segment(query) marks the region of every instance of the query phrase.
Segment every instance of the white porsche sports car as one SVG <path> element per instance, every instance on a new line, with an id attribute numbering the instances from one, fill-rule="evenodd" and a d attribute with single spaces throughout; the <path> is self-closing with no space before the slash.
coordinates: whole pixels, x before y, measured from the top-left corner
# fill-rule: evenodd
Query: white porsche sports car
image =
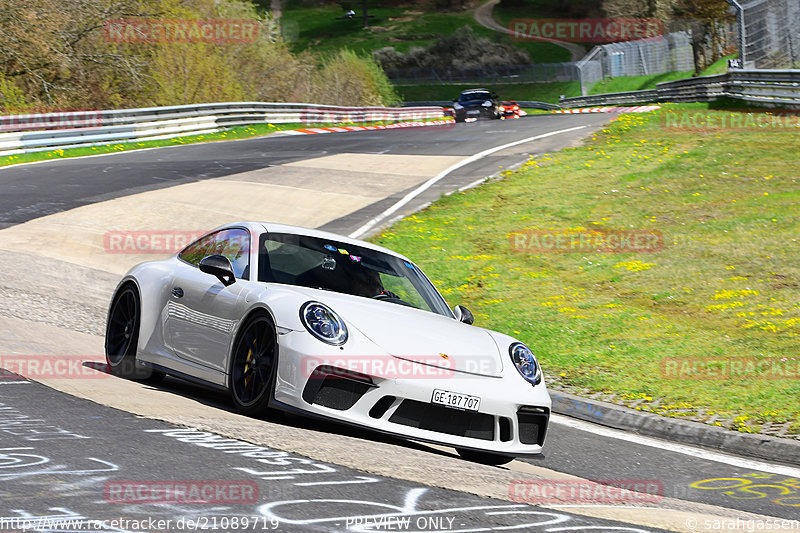
<path id="1" fill-rule="evenodd" d="M 117 286 L 109 309 L 105 345 L 107 361 L 114 374 L 132 379 L 159 380 L 166 374 L 228 391 L 238 411 L 253 415 L 271 407 L 330 419 L 402 437 L 452 446 L 466 459 L 497 465 L 519 456 L 540 454 L 544 443 L 551 403 L 537 359 L 526 345 L 507 335 L 472 326 L 472 314 L 460 305 L 451 310 L 429 279 L 408 258 L 376 245 L 320 231 L 276 224 L 247 222 L 230 224 L 213 230 L 168 259 L 143 263 L 132 268 Z"/>

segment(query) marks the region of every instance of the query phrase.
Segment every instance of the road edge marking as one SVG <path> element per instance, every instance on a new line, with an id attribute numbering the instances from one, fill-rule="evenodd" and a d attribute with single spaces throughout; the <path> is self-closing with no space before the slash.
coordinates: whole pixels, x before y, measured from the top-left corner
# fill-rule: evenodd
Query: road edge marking
<path id="1" fill-rule="evenodd" d="M 518 145 L 538 140 L 563 133 L 575 131 L 589 127 L 584 125 L 538 135 L 491 148 L 470 156 L 446 169 L 430 179 L 410 192 L 400 200 L 377 216 L 373 218 L 353 232 L 347 236 L 351 238 L 359 238 L 364 235 L 374 227 L 381 222 L 408 203 L 454 171 L 460 168 L 499 151 Z"/>

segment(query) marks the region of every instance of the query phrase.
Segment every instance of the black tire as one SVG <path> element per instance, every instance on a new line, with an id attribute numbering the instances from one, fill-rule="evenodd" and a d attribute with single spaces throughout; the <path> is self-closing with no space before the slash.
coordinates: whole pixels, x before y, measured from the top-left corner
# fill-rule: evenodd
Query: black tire
<path id="1" fill-rule="evenodd" d="M 506 464 L 514 460 L 516 457 L 496 454 L 488 452 L 482 452 L 460 448 L 456 448 L 457 453 L 465 460 L 486 465 L 494 466 L 498 466 Z"/>
<path id="2" fill-rule="evenodd" d="M 266 410 L 273 391 L 273 378 L 277 356 L 277 347 L 276 330 L 272 320 L 266 313 L 258 313 L 247 320 L 237 337 L 232 351 L 229 378 L 229 388 L 234 405 L 239 412 L 249 416 L 261 414 Z"/>
<path id="3" fill-rule="evenodd" d="M 121 287 L 115 295 L 108 317 L 105 340 L 105 355 L 112 374 L 121 378 L 140 380 L 156 383 L 164 378 L 164 374 L 136 364 L 136 356 L 140 325 L 141 308 L 139 295 L 136 286 L 132 283 L 127 283 Z"/>

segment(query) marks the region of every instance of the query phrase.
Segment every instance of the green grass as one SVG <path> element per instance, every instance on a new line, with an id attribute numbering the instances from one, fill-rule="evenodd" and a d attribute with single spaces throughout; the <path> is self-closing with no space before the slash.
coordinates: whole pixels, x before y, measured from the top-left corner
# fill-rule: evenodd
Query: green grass
<path id="1" fill-rule="evenodd" d="M 40 161 L 120 152 L 150 148 L 205 142 L 209 142 L 242 139 L 267 135 L 280 131 L 317 127 L 389 124 L 393 121 L 379 121 L 366 123 L 357 123 L 283 124 L 257 124 L 236 127 L 215 133 L 199 135 L 191 135 L 159 140 L 122 143 L 113 143 L 97 146 L 65 149 L 56 149 L 45 151 L 5 156 L 0 157 L 0 167 L 16 164 Z M 424 121 L 436 119 L 421 119 Z"/>
<path id="2" fill-rule="evenodd" d="M 483 84 L 498 92 L 501 99 L 524 100 L 529 100 L 553 103 L 558 103 L 561 95 L 568 97 L 580 96 L 580 85 L 578 81 L 572 82 L 525 83 L 515 84 Z M 599 94 L 640 90 L 655 88 L 658 83 L 691 77 L 692 72 L 673 72 L 656 75 L 614 78 L 596 83 L 589 90 L 589 94 Z M 452 100 L 463 90 L 476 87 L 482 84 L 461 84 L 449 85 L 436 84 L 434 85 L 399 86 L 397 89 L 404 101 L 423 101 Z"/>
<path id="3" fill-rule="evenodd" d="M 601 94 L 617 92 L 624 92 L 650 89 L 654 89 L 658 83 L 688 78 L 692 76 L 692 71 L 686 72 L 673 72 L 653 75 L 611 78 L 594 84 L 589 91 L 589 94 Z"/>
<path id="4" fill-rule="evenodd" d="M 728 71 L 727 62 L 730 59 L 738 58 L 738 54 L 732 54 L 724 57 L 718 60 L 712 64 L 707 67 L 701 74 L 701 76 L 705 76 L 719 74 L 723 74 Z"/>
<path id="5" fill-rule="evenodd" d="M 580 96 L 580 86 L 578 82 L 552 82 L 546 83 L 494 84 L 482 84 L 430 85 L 402 86 L 395 87 L 405 102 L 451 100 L 458 97 L 461 91 L 480 86 L 486 86 L 497 92 L 501 100 L 528 100 L 552 103 L 558 103 L 560 95 L 570 96 Z"/>
<path id="6" fill-rule="evenodd" d="M 318 7 L 306 7 L 301 0 L 289 0 L 283 10 L 283 20 L 290 36 L 296 33 L 296 37 L 289 42 L 294 52 L 309 50 L 324 53 L 334 53 L 344 46 L 360 53 L 368 54 L 382 47 L 391 46 L 404 53 L 412 46 L 426 46 L 434 42 L 442 35 L 448 35 L 465 26 L 470 26 L 478 35 L 508 43 L 528 51 L 535 62 L 557 62 L 570 60 L 568 51 L 551 43 L 519 42 L 512 41 L 509 36 L 503 35 L 481 26 L 474 20 L 472 9 L 454 12 L 427 12 L 411 7 L 370 7 L 370 29 L 364 29 L 362 19 L 357 16 L 352 19 L 342 19 L 343 9 L 335 4 Z"/>
<path id="7" fill-rule="evenodd" d="M 551 103 L 558 103 L 561 95 L 569 97 L 580 96 L 580 85 L 578 81 L 572 82 L 525 83 L 515 84 L 483 84 L 498 92 L 501 99 L 541 101 Z M 654 88 L 658 83 L 691 77 L 691 72 L 675 72 L 656 75 L 614 78 L 594 84 L 589 90 L 589 94 L 598 94 L 639 90 Z M 399 86 L 397 89 L 404 101 L 421 101 L 452 100 L 463 90 L 475 87 L 482 84 L 468 84 L 446 85 L 436 84 L 434 85 Z"/>
<path id="8" fill-rule="evenodd" d="M 638 408 L 672 416 L 694 416 L 747 433 L 766 423 L 791 423 L 793 433 L 800 433 L 800 379 L 741 378 L 716 380 L 672 378 L 661 371 L 665 358 L 767 358 L 800 365 L 800 245 L 798 241 L 800 190 L 796 154 L 798 130 L 749 128 L 745 131 L 688 131 L 664 127 L 665 112 L 700 112 L 729 117 L 732 111 L 709 110 L 705 104 L 668 105 L 659 112 L 624 115 L 581 146 L 533 159 L 501 180 L 441 199 L 425 210 L 388 228 L 373 240 L 414 258 L 426 271 L 451 304 L 465 304 L 475 313 L 477 325 L 509 333 L 528 343 L 539 357 L 553 387 L 616 393 L 620 402 L 636 401 Z M 529 229 L 569 231 L 610 230 L 656 230 L 663 233 L 667 246 L 661 251 L 649 253 L 523 253 L 512 250 L 515 234 Z"/>

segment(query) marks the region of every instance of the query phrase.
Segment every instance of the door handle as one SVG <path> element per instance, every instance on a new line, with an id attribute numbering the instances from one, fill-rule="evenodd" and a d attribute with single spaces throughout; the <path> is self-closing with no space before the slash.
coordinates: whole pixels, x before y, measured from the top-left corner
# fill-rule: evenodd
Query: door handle
<path id="1" fill-rule="evenodd" d="M 184 296 L 184 292 L 182 288 L 176 287 L 172 289 L 172 295 L 176 297 L 177 298 L 181 298 Z"/>

